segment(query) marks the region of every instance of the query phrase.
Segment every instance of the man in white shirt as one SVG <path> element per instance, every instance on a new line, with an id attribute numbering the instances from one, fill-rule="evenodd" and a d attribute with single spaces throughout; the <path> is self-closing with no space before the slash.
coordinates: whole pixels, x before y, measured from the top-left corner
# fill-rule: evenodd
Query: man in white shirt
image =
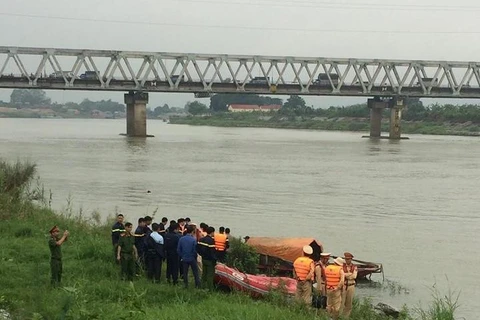
<path id="1" fill-rule="evenodd" d="M 160 229 L 159 224 L 155 223 L 152 226 L 153 231 L 146 240 L 146 252 L 147 274 L 147 278 L 155 282 L 160 282 L 161 272 L 162 266 L 162 262 L 165 256 L 164 247 L 164 241 L 163 236 L 159 233 Z"/>

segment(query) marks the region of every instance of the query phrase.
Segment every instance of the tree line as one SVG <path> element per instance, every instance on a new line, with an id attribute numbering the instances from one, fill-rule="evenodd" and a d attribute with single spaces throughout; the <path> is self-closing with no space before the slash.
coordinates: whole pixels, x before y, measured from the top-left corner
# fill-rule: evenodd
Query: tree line
<path id="1" fill-rule="evenodd" d="M 282 99 L 254 94 L 232 93 L 234 94 L 216 94 L 211 97 L 209 106 L 199 101 L 190 101 L 182 108 L 171 107 L 167 104 L 149 110 L 149 117 L 157 117 L 168 114 L 185 112 L 195 115 L 200 115 L 228 111 L 229 104 L 270 105 L 274 104 L 282 106 L 276 116 L 287 117 L 301 117 L 306 118 L 321 117 L 336 118 L 340 117 L 363 118 L 368 118 L 370 111 L 365 103 L 339 107 L 333 106 L 326 108 L 316 108 L 312 106 L 308 106 L 303 98 L 297 95 L 291 95 L 284 103 Z M 480 123 L 480 105 L 472 104 L 455 105 L 451 104 L 434 104 L 426 107 L 419 98 L 408 98 L 407 107 L 403 114 L 403 119 L 414 121 L 441 122 L 463 123 L 467 122 Z M 63 104 L 53 103 L 43 90 L 33 89 L 14 89 L 10 97 L 10 105 L 18 108 L 43 107 L 47 106 L 56 111 L 60 112 L 66 109 L 74 109 L 86 114 L 96 109 L 103 112 L 125 112 L 125 105 L 111 100 L 92 101 L 85 98 L 81 103 L 69 102 Z M 385 109 L 385 117 L 389 116 L 389 111 Z"/>

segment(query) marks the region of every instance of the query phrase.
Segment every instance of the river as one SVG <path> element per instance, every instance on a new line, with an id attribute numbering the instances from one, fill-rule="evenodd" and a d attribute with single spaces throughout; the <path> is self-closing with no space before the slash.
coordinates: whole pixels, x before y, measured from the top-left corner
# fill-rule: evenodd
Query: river
<path id="1" fill-rule="evenodd" d="M 459 316 L 475 320 L 480 293 L 477 286 L 479 236 L 480 144 L 478 138 L 442 136 L 410 135 L 411 140 L 397 141 L 360 139 L 361 133 L 251 128 L 224 128 L 174 125 L 149 120 L 148 131 L 155 138 L 133 139 L 117 135 L 125 130 L 125 120 L 7 119 L 0 119 L 0 157 L 7 159 L 29 159 L 37 163 L 41 180 L 53 194 L 53 208 L 81 212 L 86 216 L 97 210 L 104 218 L 120 211 L 133 223 L 141 216 L 154 214 L 157 221 L 163 216 L 170 218 L 190 217 L 193 221 L 228 226 L 234 235 L 295 236 L 310 236 L 322 241 L 326 250 L 338 254 L 348 250 L 360 259 L 384 263 L 386 282 L 380 287 L 360 286 L 357 293 L 400 307 L 405 303 L 410 306 L 425 305 L 431 300 L 431 290 L 434 286 L 444 295 L 450 289 L 460 294 Z M 372 278 L 381 282 L 383 277 L 377 275 Z"/>

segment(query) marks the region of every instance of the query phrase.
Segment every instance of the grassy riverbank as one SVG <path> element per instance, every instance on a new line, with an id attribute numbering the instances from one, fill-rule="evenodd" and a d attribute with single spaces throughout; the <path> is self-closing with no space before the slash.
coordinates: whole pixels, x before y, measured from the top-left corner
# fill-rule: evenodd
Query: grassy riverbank
<path id="1" fill-rule="evenodd" d="M 113 319 L 243 319 L 273 319 L 277 320 L 328 319 L 322 311 L 312 310 L 287 302 L 276 293 L 266 300 L 255 301 L 244 295 L 236 293 L 230 294 L 193 289 L 186 290 L 180 287 L 149 283 L 142 277 L 132 283 L 120 281 L 118 266 L 112 262 L 109 223 L 99 223 L 97 215 L 79 218 L 71 215 L 58 214 L 31 199 L 41 199 L 41 190 L 29 193 L 27 186 L 36 173 L 33 165 L 11 165 L 0 162 L 0 234 L 0 308 L 8 311 L 14 319 Z M 49 282 L 49 267 L 48 230 L 54 225 L 69 230 L 71 235 L 62 248 L 64 259 L 64 274 L 61 288 L 52 289 Z M 386 316 L 379 316 L 367 302 L 355 304 L 351 320 L 387 320 Z M 427 309 L 423 318 L 419 312 L 415 318 L 404 313 L 400 319 L 442 320 L 454 318 L 430 316 Z M 432 310 L 442 301 L 433 303 Z"/>
<path id="2" fill-rule="evenodd" d="M 231 127 L 253 127 L 270 128 L 293 129 L 326 130 L 345 131 L 364 132 L 368 132 L 370 127 L 369 120 L 365 118 L 350 118 L 304 117 L 283 117 L 276 115 L 269 115 L 254 113 L 220 113 L 215 115 L 205 116 L 171 117 L 170 124 L 182 124 L 204 126 Z M 472 123 L 446 123 L 415 121 L 402 121 L 402 132 L 406 134 L 458 135 L 463 136 L 480 136 L 480 126 Z M 382 130 L 389 133 L 389 123 L 387 118 L 382 121 Z"/>

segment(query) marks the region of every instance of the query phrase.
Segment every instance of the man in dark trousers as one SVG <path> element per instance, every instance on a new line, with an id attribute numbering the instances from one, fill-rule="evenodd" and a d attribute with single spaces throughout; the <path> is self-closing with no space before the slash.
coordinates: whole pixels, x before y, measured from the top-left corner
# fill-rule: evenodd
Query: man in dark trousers
<path id="1" fill-rule="evenodd" d="M 66 229 L 64 232 L 62 237 L 59 236 L 60 231 L 58 227 L 54 225 L 54 227 L 50 229 L 50 235 L 49 246 L 51 253 L 51 259 L 50 263 L 51 267 L 51 283 L 53 287 L 57 286 L 61 283 L 62 269 L 62 258 L 61 245 L 68 239 L 69 233 Z"/>
<path id="2" fill-rule="evenodd" d="M 167 265 L 167 275 L 166 277 L 169 284 L 172 280 L 174 285 L 178 284 L 179 268 L 180 259 L 177 250 L 179 240 L 181 236 L 179 232 L 179 225 L 175 222 L 170 225 L 167 232 L 164 237 L 166 255 Z"/>
<path id="3" fill-rule="evenodd" d="M 138 254 L 137 269 L 137 274 L 143 268 L 145 268 L 145 246 L 146 248 L 145 239 L 145 223 L 144 218 L 139 218 L 138 221 L 138 225 L 136 229 L 134 234 L 135 238 L 135 245 L 137 249 Z"/>
<path id="4" fill-rule="evenodd" d="M 128 281 L 132 281 L 135 273 L 135 262 L 138 258 L 138 254 L 135 245 L 135 239 L 132 233 L 133 226 L 128 221 L 125 225 L 125 232 L 121 234 L 118 244 L 117 253 L 117 259 L 121 264 L 121 274 L 123 279 Z"/>
<path id="5" fill-rule="evenodd" d="M 195 287 L 200 288 L 200 281 L 198 271 L 197 256 L 196 245 L 197 247 L 197 242 L 195 238 L 195 228 L 190 224 L 186 229 L 186 235 L 180 238 L 177 249 L 177 252 L 181 258 L 183 271 L 183 277 L 185 288 L 188 288 L 188 270 L 190 266 L 195 280 Z"/>
<path id="6" fill-rule="evenodd" d="M 162 236 L 159 232 L 160 231 L 160 227 L 157 223 L 153 223 L 152 227 L 153 231 L 146 239 L 146 251 L 147 273 L 147 278 L 159 284 L 161 275 L 162 263 L 165 256 L 164 249 L 164 240 Z"/>
<path id="7" fill-rule="evenodd" d="M 212 227 L 207 227 L 206 231 L 207 235 L 199 240 L 197 247 L 198 252 L 202 257 L 203 268 L 202 271 L 202 284 L 206 289 L 213 290 L 214 288 L 215 265 L 217 260 L 216 253 L 214 235 L 215 237 L 215 229 Z"/>
<path id="8" fill-rule="evenodd" d="M 124 218 L 123 214 L 118 214 L 116 220 L 115 224 L 112 227 L 111 233 L 113 249 L 114 251 L 114 256 L 116 262 L 117 260 L 116 261 L 117 254 L 117 250 L 119 239 L 121 234 L 125 232 L 124 223 L 123 225 Z"/>

